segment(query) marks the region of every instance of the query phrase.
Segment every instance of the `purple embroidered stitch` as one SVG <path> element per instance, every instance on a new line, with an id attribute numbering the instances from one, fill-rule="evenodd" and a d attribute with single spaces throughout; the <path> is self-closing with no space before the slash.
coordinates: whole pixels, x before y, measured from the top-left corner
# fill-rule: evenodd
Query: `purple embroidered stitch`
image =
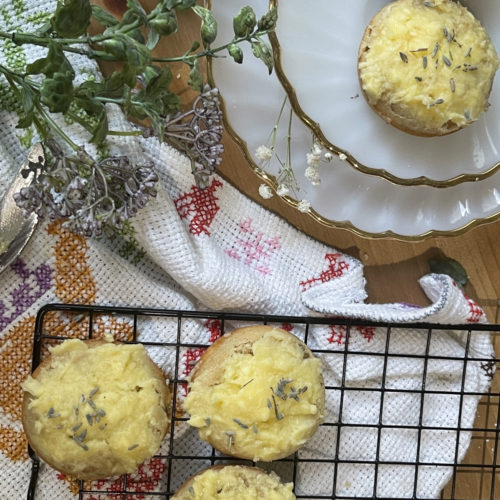
<path id="1" fill-rule="evenodd" d="M 31 270 L 22 259 L 17 259 L 11 266 L 15 273 L 22 279 L 22 283 L 11 292 L 10 302 L 8 300 L 6 305 L 4 301 L 0 299 L 0 331 L 2 330 L 24 312 L 51 287 L 53 271 L 48 265 L 42 264 L 33 270 Z"/>

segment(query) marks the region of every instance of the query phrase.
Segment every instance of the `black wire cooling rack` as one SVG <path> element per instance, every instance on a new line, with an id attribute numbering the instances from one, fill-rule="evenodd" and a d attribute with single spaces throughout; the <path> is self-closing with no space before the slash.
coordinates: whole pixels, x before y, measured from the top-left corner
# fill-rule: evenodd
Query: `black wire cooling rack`
<path id="1" fill-rule="evenodd" d="M 335 418 L 326 420 L 318 430 L 316 439 L 287 459 L 257 466 L 274 471 L 285 481 L 294 481 L 296 497 L 302 499 L 393 499 L 498 500 L 500 496 L 500 376 L 497 369 L 500 365 L 500 325 L 458 325 L 370 323 L 355 320 L 132 308 L 50 304 L 39 310 L 35 326 L 33 360 L 33 370 L 48 352 L 48 347 L 69 338 L 96 338 L 109 331 L 118 341 L 143 343 L 155 360 L 168 360 L 176 410 L 172 412 L 171 431 L 157 455 L 138 473 L 107 481 L 93 482 L 77 481 L 78 498 L 84 500 L 158 500 L 171 498 L 179 486 L 192 474 L 211 465 L 225 463 L 251 463 L 222 455 L 201 441 L 189 425 L 178 400 L 186 386 L 186 375 L 206 346 L 218 336 L 240 326 L 251 324 L 272 324 L 292 331 L 304 340 L 316 355 L 337 367 L 338 378 L 325 377 L 327 399 L 335 408 Z M 56 498 L 44 491 L 45 482 L 56 473 L 29 448 L 32 470 L 27 499 Z M 418 376 L 411 377 L 400 387 L 391 378 L 393 364 L 417 368 Z M 496 353 L 494 357 L 479 356 L 474 349 L 475 339 L 490 334 Z M 395 403 L 414 405 L 410 421 L 397 422 L 391 419 L 390 410 Z M 488 391 L 481 392 L 469 380 L 474 370 L 480 371 L 483 380 L 492 380 Z M 426 405 L 433 398 L 443 398 L 443 408 L 429 416 Z M 441 411 L 449 423 L 449 408 L 457 408 L 456 425 L 443 424 L 440 418 Z M 355 366 L 375 371 L 370 380 L 357 376 Z M 411 451 L 398 446 L 399 436 L 411 435 Z M 411 331 L 421 348 L 400 340 Z M 317 342 L 316 331 L 327 332 L 328 346 Z M 434 373 L 440 363 L 451 368 L 451 372 Z M 465 415 L 472 402 L 474 408 L 472 421 L 466 421 Z M 376 415 L 375 421 L 363 421 L 366 411 Z M 449 341 L 460 348 L 449 353 L 445 347 Z M 356 396 L 362 394 L 360 409 L 356 409 Z M 427 453 L 434 443 L 438 453 Z M 343 449 L 347 438 L 349 454 Z M 401 345 L 412 345 L 408 350 L 402 349 Z M 386 487 L 396 484 L 396 490 Z"/>

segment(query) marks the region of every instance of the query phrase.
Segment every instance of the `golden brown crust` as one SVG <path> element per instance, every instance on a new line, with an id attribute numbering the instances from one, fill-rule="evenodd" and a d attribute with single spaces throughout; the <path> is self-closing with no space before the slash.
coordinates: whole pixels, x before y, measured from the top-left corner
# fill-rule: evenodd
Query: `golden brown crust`
<path id="1" fill-rule="evenodd" d="M 75 477 L 71 467 L 65 468 L 51 461 L 43 449 L 39 449 L 30 438 L 35 432 L 36 416 L 30 411 L 29 404 L 32 399 L 31 393 L 24 392 L 22 407 L 22 424 L 29 443 L 34 452 L 45 462 L 53 468 L 71 477 Z M 162 370 L 148 356 L 147 361 L 152 377 L 162 382 L 163 395 L 162 399 L 168 403 L 171 401 L 171 389 Z M 95 470 L 92 463 L 81 473 L 79 473 L 77 479 L 92 480 L 101 479 L 105 477 L 102 470 Z M 46 370 L 50 369 L 52 357 L 50 355 L 41 361 L 31 376 L 36 379 Z M 110 343 L 101 339 L 88 339 L 82 341 L 91 349 Z M 160 439 L 164 438 L 169 429 L 169 424 L 164 430 Z M 168 416 L 170 415 L 170 409 L 167 405 L 165 409 Z M 120 342 L 113 342 L 113 344 L 120 345 Z M 171 418 L 168 418 L 169 423 Z"/>

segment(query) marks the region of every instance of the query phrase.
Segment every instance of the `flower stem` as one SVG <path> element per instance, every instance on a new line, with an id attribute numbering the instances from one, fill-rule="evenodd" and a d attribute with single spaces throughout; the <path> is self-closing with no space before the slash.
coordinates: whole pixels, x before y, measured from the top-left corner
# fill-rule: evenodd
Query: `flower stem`
<path id="1" fill-rule="evenodd" d="M 153 57 L 151 61 L 158 62 L 185 62 L 191 57 L 201 58 L 209 56 L 215 56 L 215 54 L 227 49 L 230 45 L 235 44 L 239 44 L 246 41 L 251 42 L 252 38 L 257 38 L 264 35 L 268 34 L 271 30 L 264 30 L 245 37 L 241 37 L 233 39 L 232 41 L 218 47 L 214 48 L 207 48 L 204 50 L 197 53 L 187 55 L 187 53 L 181 56 L 160 58 L 161 57 Z"/>
<path id="2" fill-rule="evenodd" d="M 139 136 L 143 135 L 141 130 L 130 131 L 108 130 L 107 133 L 108 135 L 119 136 Z"/>
<path id="3" fill-rule="evenodd" d="M 82 148 L 76 144 L 59 126 L 39 103 L 36 103 L 36 107 L 38 111 L 50 128 L 58 135 L 75 151 L 78 151 Z"/>

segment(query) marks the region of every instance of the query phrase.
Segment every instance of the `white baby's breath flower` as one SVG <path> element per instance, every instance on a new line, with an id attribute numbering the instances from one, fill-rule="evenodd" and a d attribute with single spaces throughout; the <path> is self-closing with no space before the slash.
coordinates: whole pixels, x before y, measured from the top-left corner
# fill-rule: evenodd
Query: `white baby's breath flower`
<path id="1" fill-rule="evenodd" d="M 278 196 L 286 196 L 290 191 L 289 187 L 285 184 L 280 184 L 279 186 L 278 184 L 277 192 Z"/>
<path id="2" fill-rule="evenodd" d="M 297 208 L 300 212 L 305 213 L 306 213 L 310 210 L 311 206 L 310 202 L 308 200 L 302 199 L 298 204 Z"/>
<path id="3" fill-rule="evenodd" d="M 318 167 L 320 163 L 321 159 L 321 154 L 317 154 L 313 152 L 309 153 L 308 152 L 306 156 L 307 162 L 307 164 L 312 167 Z"/>
<path id="4" fill-rule="evenodd" d="M 344 153 L 340 153 L 339 155 L 339 159 L 343 161 L 344 161 L 348 158 L 347 157 Z"/>
<path id="5" fill-rule="evenodd" d="M 258 189 L 259 195 L 264 199 L 270 199 L 273 195 L 271 188 L 267 185 L 265 184 L 261 184 Z"/>
<path id="6" fill-rule="evenodd" d="M 320 145 L 316 142 L 315 141 L 311 149 L 312 154 L 319 156 L 321 155 L 322 149 Z"/>
<path id="7" fill-rule="evenodd" d="M 261 145 L 256 149 L 255 154 L 256 157 L 259 161 L 264 162 L 269 161 L 272 157 L 273 153 L 272 149 L 267 146 L 263 145 Z"/>
<path id="8" fill-rule="evenodd" d="M 317 168 L 311 166 L 307 167 L 304 174 L 306 178 L 310 181 L 312 185 L 318 185 L 322 182 L 321 181 L 318 168 Z"/>
<path id="9" fill-rule="evenodd" d="M 333 154 L 329 151 L 324 154 L 324 159 L 327 161 L 331 161 L 333 158 Z"/>

